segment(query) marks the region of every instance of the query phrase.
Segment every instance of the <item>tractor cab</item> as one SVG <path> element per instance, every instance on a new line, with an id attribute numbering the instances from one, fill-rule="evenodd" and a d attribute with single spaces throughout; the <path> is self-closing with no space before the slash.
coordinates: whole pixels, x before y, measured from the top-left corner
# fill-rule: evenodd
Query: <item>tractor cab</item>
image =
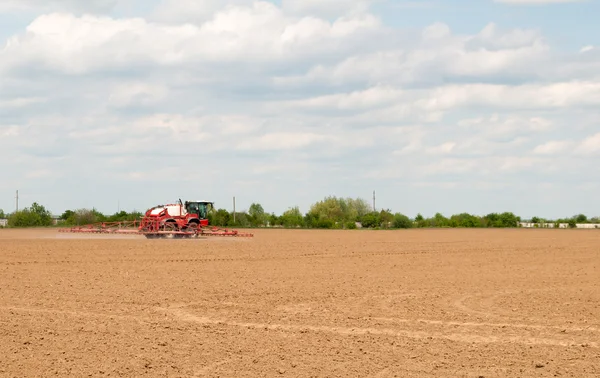
<path id="1" fill-rule="evenodd" d="M 205 201 L 185 201 L 185 208 L 188 214 L 193 214 L 197 215 L 199 219 L 207 219 L 209 211 L 212 209 L 213 203 Z"/>

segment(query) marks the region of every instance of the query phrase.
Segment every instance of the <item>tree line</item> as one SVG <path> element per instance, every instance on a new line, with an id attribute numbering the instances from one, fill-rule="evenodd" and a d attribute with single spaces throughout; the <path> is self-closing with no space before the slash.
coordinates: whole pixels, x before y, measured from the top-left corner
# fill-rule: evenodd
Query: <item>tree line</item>
<path id="1" fill-rule="evenodd" d="M 413 218 L 399 212 L 393 212 L 389 209 L 374 210 L 366 200 L 359 198 L 343 198 L 328 196 L 312 205 L 307 213 L 302 213 L 298 207 L 290 208 L 279 215 L 266 212 L 260 203 L 252 203 L 248 210 L 234 213 L 222 208 L 214 209 L 208 214 L 209 224 L 221 227 L 240 227 L 244 228 L 265 227 L 328 229 L 355 229 L 359 227 L 373 229 L 443 228 L 509 228 L 518 227 L 522 219 L 511 212 L 491 213 L 483 216 L 466 213 L 457 214 L 447 217 L 439 213 L 427 218 L 419 213 Z M 31 206 L 7 215 L 0 209 L 0 219 L 7 218 L 9 227 L 47 227 L 56 224 L 63 226 L 83 225 L 100 222 L 114 222 L 139 220 L 143 215 L 142 213 L 121 211 L 108 216 L 95 209 L 86 209 L 66 210 L 58 219 L 54 219 L 49 211 L 42 205 L 34 202 Z M 585 215 L 579 214 L 569 218 L 550 220 L 534 217 L 529 221 L 538 225 L 563 223 L 573 227 L 579 223 L 600 223 L 599 217 L 589 218 Z"/>

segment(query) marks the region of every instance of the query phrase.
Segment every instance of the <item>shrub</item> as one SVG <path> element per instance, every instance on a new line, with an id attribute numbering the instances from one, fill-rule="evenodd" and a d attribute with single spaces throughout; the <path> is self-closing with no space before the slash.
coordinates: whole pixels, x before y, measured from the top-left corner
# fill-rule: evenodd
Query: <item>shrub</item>
<path id="1" fill-rule="evenodd" d="M 374 228 L 379 226 L 380 222 L 380 214 L 376 212 L 372 212 L 367 214 L 362 218 L 362 226 L 366 228 Z"/>
<path id="2" fill-rule="evenodd" d="M 415 225 L 413 223 L 408 216 L 405 215 L 400 213 L 396 213 L 394 216 L 393 223 L 393 227 L 395 228 L 402 229 L 406 229 L 411 228 Z"/>
<path id="3" fill-rule="evenodd" d="M 9 227 L 44 227 L 51 226 L 52 222 L 51 214 L 45 207 L 34 202 L 30 208 L 26 208 L 22 210 L 16 212 L 11 215 L 8 220 Z"/>
<path id="4" fill-rule="evenodd" d="M 328 219 L 321 219 L 316 222 L 316 227 L 320 229 L 331 229 L 334 227 L 334 223 L 332 220 Z"/>
<path id="5" fill-rule="evenodd" d="M 357 226 L 355 222 L 347 222 L 345 226 L 346 229 L 357 229 Z"/>

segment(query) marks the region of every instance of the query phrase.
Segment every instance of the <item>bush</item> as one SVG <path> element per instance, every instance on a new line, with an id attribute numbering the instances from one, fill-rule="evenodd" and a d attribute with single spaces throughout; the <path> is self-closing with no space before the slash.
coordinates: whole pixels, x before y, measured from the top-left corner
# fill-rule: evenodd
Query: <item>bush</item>
<path id="1" fill-rule="evenodd" d="M 317 221 L 316 226 L 317 228 L 322 229 L 330 229 L 334 228 L 334 223 L 332 220 L 328 219 L 321 219 Z"/>
<path id="2" fill-rule="evenodd" d="M 501 213 L 503 214 L 492 213 L 485 216 L 484 219 L 485 224 L 489 227 L 508 228 L 517 227 L 520 220 L 521 219 L 512 213 L 508 212 Z"/>
<path id="3" fill-rule="evenodd" d="M 357 229 L 357 226 L 355 222 L 348 222 L 345 224 L 345 228 L 348 229 Z"/>
<path id="4" fill-rule="evenodd" d="M 463 214 L 453 215 L 450 219 L 451 223 L 453 227 L 472 228 L 481 227 L 481 221 L 479 217 L 466 213 L 461 213 Z"/>
<path id="5" fill-rule="evenodd" d="M 415 225 L 413 223 L 408 216 L 405 215 L 400 213 L 396 213 L 394 216 L 393 223 L 394 228 L 402 229 L 406 229 L 411 228 Z"/>
<path id="6" fill-rule="evenodd" d="M 376 212 L 373 212 L 366 214 L 362 219 L 361 223 L 364 228 L 374 228 L 379 226 L 380 224 L 380 214 Z"/>
<path id="7" fill-rule="evenodd" d="M 34 202 L 30 208 L 26 208 L 22 210 L 16 212 L 11 215 L 8 220 L 8 223 L 10 227 L 24 228 L 29 227 L 46 227 L 52 225 L 52 219 L 51 214 L 45 207 Z"/>

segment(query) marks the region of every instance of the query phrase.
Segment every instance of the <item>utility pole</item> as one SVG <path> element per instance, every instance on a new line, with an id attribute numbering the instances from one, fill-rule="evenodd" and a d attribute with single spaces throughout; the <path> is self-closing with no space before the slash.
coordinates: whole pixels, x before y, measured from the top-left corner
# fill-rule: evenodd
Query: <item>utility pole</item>
<path id="1" fill-rule="evenodd" d="M 19 210 L 19 192 L 17 189 L 16 194 L 16 212 L 20 211 Z"/>
<path id="2" fill-rule="evenodd" d="M 235 225 L 236 219 L 236 206 L 235 195 L 233 198 L 233 221 Z"/>
<path id="3" fill-rule="evenodd" d="M 373 211 L 376 212 L 376 200 L 375 191 L 373 191 Z"/>

